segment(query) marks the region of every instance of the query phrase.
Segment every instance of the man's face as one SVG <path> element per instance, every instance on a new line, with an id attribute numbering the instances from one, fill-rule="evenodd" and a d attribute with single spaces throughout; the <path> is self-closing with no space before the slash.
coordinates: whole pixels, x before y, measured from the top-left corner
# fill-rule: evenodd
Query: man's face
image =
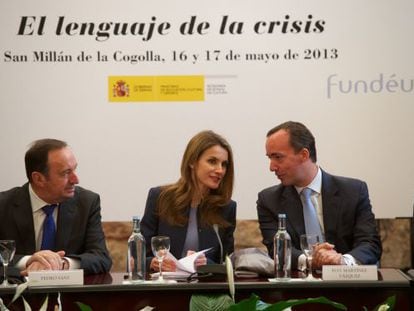
<path id="1" fill-rule="evenodd" d="M 303 164 L 307 157 L 308 153 L 306 149 L 304 149 L 296 153 L 290 143 L 290 134 L 284 130 L 279 130 L 267 138 L 266 143 L 266 154 L 270 161 L 270 171 L 274 172 L 283 185 L 287 186 L 291 185 L 298 186 L 303 186 L 304 172 Z"/>
<path id="2" fill-rule="evenodd" d="M 49 203 L 59 203 L 74 196 L 75 190 L 75 185 L 79 183 L 78 175 L 75 173 L 77 166 L 77 162 L 70 148 L 66 147 L 61 149 L 50 151 L 48 155 L 48 173 L 45 175 L 41 174 L 42 176 L 40 184 L 40 190 L 42 195 L 42 199 Z"/>

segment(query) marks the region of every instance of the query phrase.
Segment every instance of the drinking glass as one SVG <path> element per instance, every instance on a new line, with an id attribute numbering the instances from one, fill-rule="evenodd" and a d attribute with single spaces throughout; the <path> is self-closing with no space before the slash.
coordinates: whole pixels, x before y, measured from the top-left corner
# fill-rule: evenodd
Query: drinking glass
<path id="1" fill-rule="evenodd" d="M 7 268 L 10 262 L 13 258 L 16 250 L 15 241 L 13 240 L 0 240 L 0 259 L 3 265 L 4 277 L 3 283 L 0 286 L 1 287 L 5 287 L 16 286 L 16 284 L 12 284 L 8 282 L 7 275 Z"/>
<path id="2" fill-rule="evenodd" d="M 312 270 L 312 259 L 313 255 L 314 247 L 319 243 L 320 239 L 319 235 L 313 234 L 304 234 L 300 236 L 300 245 L 301 249 L 304 253 L 307 259 L 307 262 L 309 266 L 308 271 L 308 275 L 306 279 L 311 280 L 315 280 L 317 279 L 313 277 Z"/>
<path id="3" fill-rule="evenodd" d="M 155 257 L 157 258 L 159 266 L 159 276 L 158 280 L 159 282 L 163 282 L 162 268 L 162 264 L 164 259 L 167 255 L 170 249 L 170 238 L 167 236 L 155 236 L 151 238 L 151 243 L 152 251 Z"/>

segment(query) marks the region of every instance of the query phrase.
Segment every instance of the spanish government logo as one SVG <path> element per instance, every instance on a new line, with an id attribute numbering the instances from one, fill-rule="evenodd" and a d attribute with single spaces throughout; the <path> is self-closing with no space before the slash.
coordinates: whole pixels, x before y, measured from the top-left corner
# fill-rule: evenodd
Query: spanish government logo
<path id="1" fill-rule="evenodd" d="M 204 89 L 205 85 L 204 76 L 200 75 L 164 76 L 109 76 L 107 89 L 109 102 L 196 102 L 204 102 Z"/>
<path id="2" fill-rule="evenodd" d="M 113 85 L 113 97 L 129 97 L 130 93 L 130 89 L 128 84 L 124 81 L 123 80 L 119 80 L 114 84 Z"/>

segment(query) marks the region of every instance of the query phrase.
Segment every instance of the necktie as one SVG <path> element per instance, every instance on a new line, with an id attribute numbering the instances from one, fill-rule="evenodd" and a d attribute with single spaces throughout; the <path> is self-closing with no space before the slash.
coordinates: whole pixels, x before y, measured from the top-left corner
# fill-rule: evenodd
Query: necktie
<path id="1" fill-rule="evenodd" d="M 319 236 L 319 242 L 323 242 L 324 239 L 321 231 L 321 227 L 316 213 L 316 210 L 311 200 L 312 189 L 308 188 L 304 188 L 301 193 L 304 199 L 303 210 L 303 212 L 305 223 L 306 234 L 315 234 Z"/>
<path id="2" fill-rule="evenodd" d="M 53 214 L 54 209 L 57 207 L 57 204 L 53 204 L 51 205 L 47 205 L 42 208 L 44 212 L 46 215 L 46 217 L 43 224 L 43 235 L 42 239 L 41 250 L 53 250 L 55 246 L 55 241 L 56 229 Z"/>

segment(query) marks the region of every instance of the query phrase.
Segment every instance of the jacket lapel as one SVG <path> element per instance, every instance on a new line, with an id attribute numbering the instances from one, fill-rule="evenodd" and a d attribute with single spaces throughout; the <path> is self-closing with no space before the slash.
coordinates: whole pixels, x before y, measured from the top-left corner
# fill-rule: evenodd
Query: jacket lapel
<path id="1" fill-rule="evenodd" d="M 341 207 L 341 201 L 339 196 L 338 189 L 332 179 L 332 176 L 322 171 L 322 194 L 323 216 L 324 222 L 325 240 L 331 243 L 335 244 L 336 241 L 333 240 L 335 235 L 330 234 L 337 231 L 337 224 L 339 220 L 340 211 Z"/>
<path id="2" fill-rule="evenodd" d="M 72 234 L 72 230 L 75 224 L 74 224 L 76 217 L 76 209 L 77 209 L 76 205 L 68 203 L 72 200 L 63 202 L 59 206 L 57 223 L 56 250 L 68 249 L 67 245 L 70 240 Z"/>
<path id="3" fill-rule="evenodd" d="M 286 213 L 287 219 L 287 224 L 288 230 L 291 234 L 292 239 L 299 240 L 299 236 L 304 233 L 305 230 L 304 227 L 303 210 L 299 196 L 296 190 L 293 186 L 283 188 L 281 207 L 282 205 L 282 210 Z M 275 218 L 277 219 L 278 214 Z"/>
<path id="4" fill-rule="evenodd" d="M 29 194 L 28 183 L 26 183 L 19 191 L 16 197 L 13 208 L 13 217 L 16 224 L 19 236 L 19 241 L 16 245 L 22 245 L 22 249 L 16 251 L 22 254 L 27 253 L 31 254 L 35 252 L 36 246 L 35 236 L 34 231 L 33 214 Z"/>

